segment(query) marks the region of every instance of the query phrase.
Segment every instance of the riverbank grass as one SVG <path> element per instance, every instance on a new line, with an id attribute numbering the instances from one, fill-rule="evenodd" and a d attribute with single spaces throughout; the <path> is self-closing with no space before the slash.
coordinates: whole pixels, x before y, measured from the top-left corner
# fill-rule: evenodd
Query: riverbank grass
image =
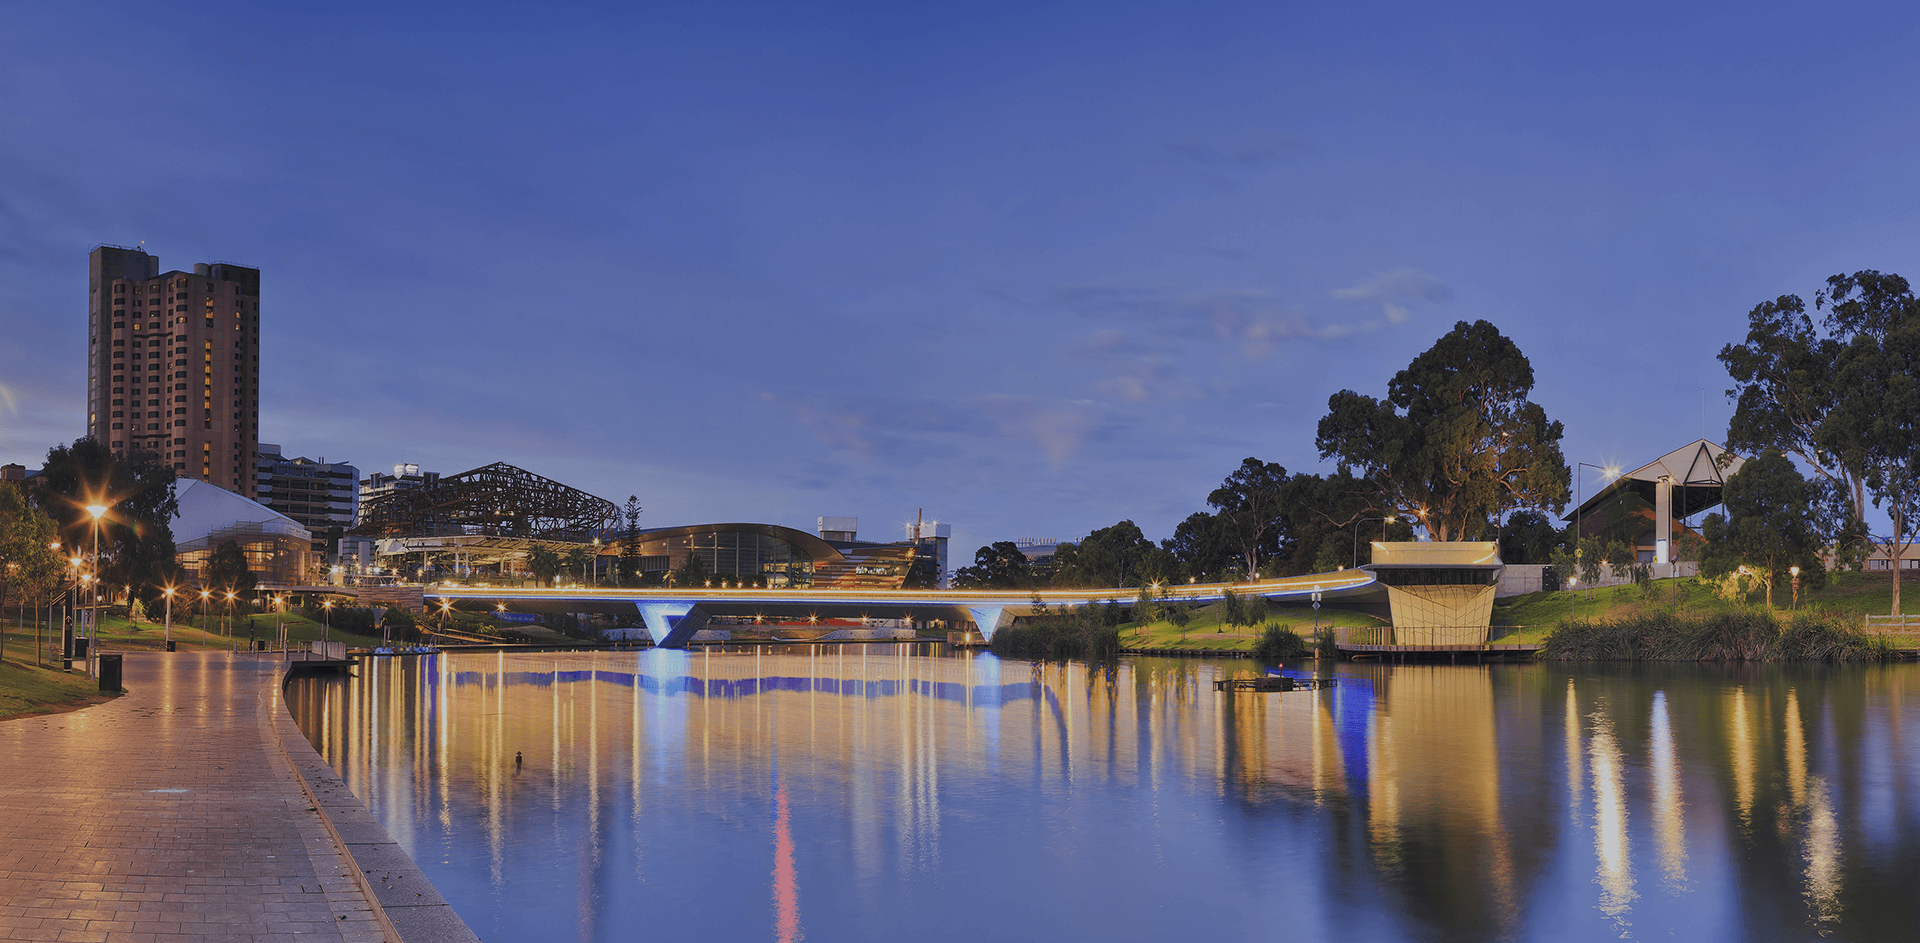
<path id="1" fill-rule="evenodd" d="M 1547 642 L 1541 657 L 1560 660 L 1665 661 L 1807 661 L 1832 662 L 1883 661 L 1898 656 L 1893 643 L 1886 638 L 1869 636 L 1848 619 L 1804 614 L 1789 620 L 1758 608 L 1700 615 L 1661 611 L 1601 622 L 1570 622 L 1560 627 Z"/>
<path id="2" fill-rule="evenodd" d="M 0 721 L 16 718 L 65 711 L 111 699 L 114 695 L 103 695 L 98 692 L 98 681 L 81 673 L 41 667 L 31 664 L 31 649 L 24 649 L 19 653 L 26 657 L 18 659 L 10 648 L 7 657 L 0 659 Z"/>
<path id="3" fill-rule="evenodd" d="M 1316 622 L 1321 630 L 1338 627 L 1377 627 L 1385 624 L 1383 620 L 1356 611 L 1327 607 L 1319 610 L 1317 620 L 1312 606 L 1270 605 L 1260 625 L 1224 625 L 1225 606 L 1219 602 L 1191 610 L 1187 624 L 1179 625 L 1164 618 L 1145 623 L 1121 623 L 1120 628 L 1120 645 L 1129 650 L 1253 652 L 1270 627 L 1291 631 L 1312 645 Z"/>

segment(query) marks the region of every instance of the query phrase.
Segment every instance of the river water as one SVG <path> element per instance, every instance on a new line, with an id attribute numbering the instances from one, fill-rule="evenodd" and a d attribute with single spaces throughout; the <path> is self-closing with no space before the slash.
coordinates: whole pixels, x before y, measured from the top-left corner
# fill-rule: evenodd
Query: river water
<path id="1" fill-rule="evenodd" d="M 1169 940 L 1209 936 L 1328 940 L 1912 940 L 1920 937 L 1920 666 L 1333 666 L 1337 686 L 1311 693 L 1216 693 L 1214 678 L 1254 673 L 1252 662 L 1129 658 L 1111 666 L 1013 661 L 936 646 L 842 645 L 725 652 L 462 654 L 364 660 L 352 679 L 294 681 L 287 696 L 304 731 L 484 940 L 651 938 L 796 941 Z"/>

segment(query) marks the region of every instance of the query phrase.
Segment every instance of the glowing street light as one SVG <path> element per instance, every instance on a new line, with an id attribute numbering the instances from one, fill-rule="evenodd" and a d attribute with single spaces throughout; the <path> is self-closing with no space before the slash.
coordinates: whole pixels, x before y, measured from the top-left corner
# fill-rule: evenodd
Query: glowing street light
<path id="1" fill-rule="evenodd" d="M 166 651 L 171 652 L 175 650 L 174 644 L 171 639 L 171 604 L 176 591 L 174 587 L 166 587 L 163 591 L 166 598 L 165 636 L 164 634 Z"/>
<path id="2" fill-rule="evenodd" d="M 1376 520 L 1382 522 L 1382 542 L 1386 542 L 1387 534 L 1387 525 L 1397 519 L 1395 515 L 1387 515 L 1381 518 L 1363 518 L 1355 522 L 1355 528 L 1352 543 L 1352 566 L 1357 569 L 1357 541 L 1359 525 Z"/>
<path id="3" fill-rule="evenodd" d="M 1790 567 L 1790 573 L 1792 577 L 1792 601 L 1790 611 L 1797 611 L 1797 601 L 1800 584 L 1800 567 L 1796 566 Z"/>
<path id="4" fill-rule="evenodd" d="M 323 643 L 329 640 L 330 634 L 330 613 L 334 603 L 330 598 L 323 601 L 322 605 L 323 611 Z"/>

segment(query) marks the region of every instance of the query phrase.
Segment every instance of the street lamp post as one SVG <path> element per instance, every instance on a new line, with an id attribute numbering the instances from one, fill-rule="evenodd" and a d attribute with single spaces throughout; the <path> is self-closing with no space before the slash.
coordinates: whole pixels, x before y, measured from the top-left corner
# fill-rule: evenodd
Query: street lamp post
<path id="1" fill-rule="evenodd" d="M 1790 572 L 1792 579 L 1792 601 L 1790 611 L 1797 611 L 1797 602 L 1800 585 L 1800 567 L 1796 566 L 1790 567 Z"/>
<path id="2" fill-rule="evenodd" d="M 98 653 L 98 613 L 100 576 L 99 552 L 100 520 L 109 509 L 107 505 L 93 504 L 84 508 L 92 517 L 93 529 L 92 570 L 93 574 L 88 633 L 89 638 L 88 669 L 89 676 L 93 675 L 92 666 Z"/>
<path id="3" fill-rule="evenodd" d="M 329 599 L 323 601 L 323 643 L 330 639 L 330 612 L 333 605 L 333 600 Z"/>
<path id="4" fill-rule="evenodd" d="M 1584 537 L 1582 508 L 1584 503 L 1580 496 L 1583 492 L 1584 479 L 1576 475 L 1577 494 L 1576 501 L 1576 526 L 1573 542 L 1576 549 L 1580 540 Z M 1620 469 L 1616 466 L 1601 466 L 1577 461 L 1577 467 L 1586 468 L 1593 468 L 1602 472 L 1604 476 L 1604 481 L 1610 482 L 1620 474 Z"/>
<path id="5" fill-rule="evenodd" d="M 171 638 L 171 603 L 176 591 L 174 587 L 168 587 L 163 590 L 166 598 L 165 633 L 165 650 L 172 653 L 176 648 Z"/>
<path id="6" fill-rule="evenodd" d="M 1388 515 L 1381 518 L 1363 518 L 1355 522 L 1355 528 L 1352 541 L 1353 567 L 1357 569 L 1357 541 L 1359 525 L 1376 520 L 1382 522 L 1382 542 L 1386 542 L 1387 532 L 1387 525 L 1397 519 L 1395 515 Z"/>
<path id="7" fill-rule="evenodd" d="M 44 665 L 46 661 L 42 659 L 43 651 L 45 647 L 45 632 L 36 632 L 36 664 Z M 54 596 L 48 593 L 47 620 L 49 630 L 54 617 Z M 49 546 L 50 551 L 57 554 L 61 545 L 59 541 L 52 541 Z"/>
<path id="8" fill-rule="evenodd" d="M 1570 614 L 1569 618 L 1570 624 L 1575 621 L 1575 605 L 1577 598 L 1574 590 L 1577 588 L 1578 576 L 1570 576 L 1568 581 L 1569 595 Z"/>

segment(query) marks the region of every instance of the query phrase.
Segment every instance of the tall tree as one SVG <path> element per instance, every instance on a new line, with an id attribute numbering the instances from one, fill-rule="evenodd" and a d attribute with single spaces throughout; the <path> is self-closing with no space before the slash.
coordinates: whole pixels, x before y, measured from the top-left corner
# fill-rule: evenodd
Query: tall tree
<path id="1" fill-rule="evenodd" d="M 1261 554 L 1277 555 L 1286 524 L 1284 509 L 1289 477 L 1285 467 L 1249 456 L 1206 499 L 1236 545 L 1247 579 L 1258 579 Z"/>
<path id="2" fill-rule="evenodd" d="M 28 506 L 19 489 L 0 482 L 0 614 L 11 600 L 16 607 L 51 593 L 58 585 L 65 565 L 63 558 L 52 549 L 57 534 L 53 521 L 40 510 Z M 4 633 L 0 633 L 0 654 L 4 654 Z"/>
<path id="3" fill-rule="evenodd" d="M 1560 448 L 1563 424 L 1548 420 L 1542 407 L 1526 399 L 1534 382 L 1530 363 L 1515 344 L 1485 320 L 1461 322 L 1391 380 L 1385 401 L 1345 389 L 1329 398 L 1329 413 L 1320 421 L 1316 442 L 1322 458 L 1336 458 L 1342 472 L 1352 471 L 1377 487 L 1383 509 L 1418 522 L 1435 541 L 1478 538 L 1490 520 L 1515 507 L 1565 508 L 1571 477 Z"/>
<path id="4" fill-rule="evenodd" d="M 1845 392 L 1833 382 L 1845 344 L 1838 338 L 1822 333 L 1807 314 L 1805 302 L 1798 295 L 1784 295 L 1756 306 L 1748 313 L 1749 329 L 1745 343 L 1724 345 L 1718 356 L 1736 385 L 1726 393 L 1737 404 L 1727 432 L 1728 449 L 1753 456 L 1771 448 L 1796 457 L 1843 496 L 1850 515 L 1843 535 L 1864 536 L 1867 501 L 1864 470 L 1849 450 L 1833 450 L 1821 430 Z M 1824 291 L 1815 300 L 1825 302 Z"/>
<path id="5" fill-rule="evenodd" d="M 1892 573 L 1892 613 L 1900 613 L 1900 560 L 1920 530 L 1920 303 L 1903 277 L 1864 270 L 1851 276 L 1832 276 L 1816 302 L 1830 311 L 1826 320 L 1829 333 L 1843 342 L 1832 378 L 1836 393 L 1833 406 L 1814 437 L 1821 447 L 1839 456 L 1840 463 L 1858 468 L 1875 503 L 1888 513 L 1889 531 L 1874 538 L 1887 553 Z"/>
<path id="6" fill-rule="evenodd" d="M 1016 588 L 1030 585 L 1026 558 L 1017 545 L 1009 541 L 1001 541 L 977 549 L 973 566 L 960 568 L 954 575 L 954 585 L 963 588 Z"/>
<path id="7" fill-rule="evenodd" d="M 1801 566 L 1811 580 L 1823 579 L 1825 571 L 1818 554 L 1824 542 L 1815 518 L 1817 490 L 1780 451 L 1770 450 L 1744 464 L 1725 484 L 1722 497 L 1725 513 L 1708 514 L 1702 529 L 1707 542 L 1702 559 L 1702 573 L 1715 579 L 1744 568 L 1758 577 L 1766 587 L 1767 605 L 1771 608 L 1774 581 L 1785 578 L 1792 566 Z"/>
<path id="8" fill-rule="evenodd" d="M 85 554 L 91 553 L 94 521 L 84 507 L 98 502 L 110 508 L 100 520 L 99 544 L 103 561 L 103 576 L 110 585 L 145 585 L 163 581 L 173 562 L 175 550 L 170 524 L 178 513 L 173 470 L 154 453 L 142 450 L 124 458 L 116 458 L 107 446 L 91 438 L 81 438 L 69 446 L 56 446 L 49 451 L 34 501 L 57 525 L 62 543 Z"/>
<path id="9" fill-rule="evenodd" d="M 641 556 L 641 546 L 639 520 L 642 509 L 637 500 L 637 496 L 630 495 L 624 509 L 626 527 L 620 554 L 621 581 L 626 584 L 631 584 L 637 581 L 640 570 Z"/>
<path id="10" fill-rule="evenodd" d="M 1238 551 L 1221 519 L 1212 513 L 1195 511 L 1177 526 L 1172 537 L 1163 541 L 1161 547 L 1177 560 L 1188 575 L 1210 582 L 1224 578 L 1224 574 L 1233 566 Z"/>
<path id="11" fill-rule="evenodd" d="M 1063 554 L 1064 545 L 1056 551 L 1055 584 L 1064 586 L 1121 587 L 1139 584 L 1140 570 L 1148 552 L 1157 549 L 1131 520 L 1123 520 L 1111 526 L 1095 530 L 1077 544 L 1073 550 Z"/>
<path id="12" fill-rule="evenodd" d="M 1285 504 L 1288 508 L 1288 537 L 1292 548 L 1285 565 L 1287 573 L 1298 574 L 1329 571 L 1370 561 L 1370 550 L 1362 552 L 1361 544 L 1371 544 L 1372 529 L 1383 524 L 1378 491 L 1369 483 L 1342 471 L 1328 476 L 1299 473 L 1290 478 Z M 1401 539 L 1411 534 L 1411 527 L 1398 519 L 1380 528 L 1384 539 Z"/>
<path id="13" fill-rule="evenodd" d="M 204 575 L 205 584 L 222 595 L 229 593 L 239 596 L 246 596 L 252 592 L 256 584 L 256 576 L 252 573 L 244 552 L 234 540 L 230 539 L 218 545 L 210 556 Z"/>
<path id="14" fill-rule="evenodd" d="M 1518 564 L 1552 564 L 1554 552 L 1563 545 L 1565 534 L 1547 515 L 1537 510 L 1523 509 L 1510 515 L 1500 530 L 1499 554 L 1503 563 Z"/>

